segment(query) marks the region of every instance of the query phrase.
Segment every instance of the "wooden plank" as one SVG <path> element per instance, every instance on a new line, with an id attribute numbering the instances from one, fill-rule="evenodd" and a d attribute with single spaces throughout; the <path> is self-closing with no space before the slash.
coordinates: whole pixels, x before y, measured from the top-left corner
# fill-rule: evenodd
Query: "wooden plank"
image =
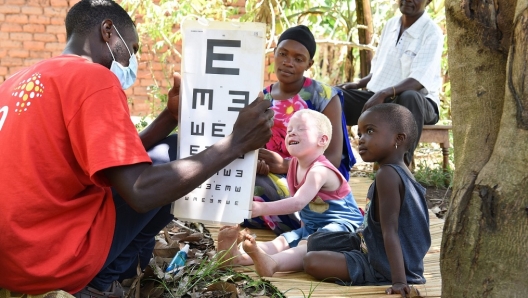
<path id="1" fill-rule="evenodd" d="M 424 125 L 423 127 L 424 129 L 435 130 L 448 130 L 452 129 L 452 125 Z"/>
<path id="2" fill-rule="evenodd" d="M 343 286 L 330 282 L 320 282 L 304 272 L 292 272 L 290 273 L 277 273 L 272 278 L 264 278 L 269 281 L 288 297 L 325 297 L 353 297 L 386 298 L 385 290 L 389 286 Z M 439 262 L 442 232 L 444 223 L 442 219 L 437 218 L 435 214 L 430 211 L 430 227 L 432 242 L 431 247 L 424 259 L 424 264 L 425 270 L 424 275 L 427 281 L 425 285 L 414 285 L 420 292 L 423 297 L 441 297 L 441 278 Z M 369 187 L 372 182 L 369 178 L 361 177 L 351 177 L 349 183 L 351 185 L 354 196 L 359 206 L 364 208 L 366 201 L 366 195 Z M 262 230 L 252 230 L 257 236 L 257 241 L 269 241 L 277 237 L 269 230 Z M 256 279 L 260 278 L 255 272 L 253 266 L 249 266 L 236 269 Z M 219 226 L 207 226 L 216 244 Z"/>

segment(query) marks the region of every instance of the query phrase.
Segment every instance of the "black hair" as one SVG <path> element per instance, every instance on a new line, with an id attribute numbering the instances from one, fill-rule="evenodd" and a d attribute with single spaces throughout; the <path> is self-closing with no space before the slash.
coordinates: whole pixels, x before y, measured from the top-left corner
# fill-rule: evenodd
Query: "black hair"
<path id="1" fill-rule="evenodd" d="M 378 113 L 383 116 L 378 119 L 383 119 L 386 123 L 390 124 L 391 129 L 396 133 L 404 133 L 407 137 L 405 143 L 405 149 L 409 149 L 416 141 L 418 136 L 418 130 L 416 122 L 414 117 L 412 113 L 405 107 L 401 105 L 392 103 L 384 103 L 373 106 L 366 111 L 373 113 Z"/>
<path id="2" fill-rule="evenodd" d="M 117 29 L 135 27 L 134 23 L 126 11 L 117 3 L 111 0 L 81 0 L 73 6 L 68 12 L 65 21 L 67 37 L 67 41 L 74 33 L 85 37 L 94 27 L 98 26 L 106 19 L 111 19 Z"/>

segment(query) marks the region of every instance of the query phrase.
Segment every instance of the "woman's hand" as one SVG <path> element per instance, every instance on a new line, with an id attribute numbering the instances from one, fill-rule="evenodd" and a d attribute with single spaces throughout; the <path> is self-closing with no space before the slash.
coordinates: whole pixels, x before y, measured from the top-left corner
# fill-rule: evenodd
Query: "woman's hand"
<path id="1" fill-rule="evenodd" d="M 268 165 L 267 165 L 265 161 L 259 159 L 257 163 L 257 169 L 256 173 L 259 175 L 263 175 L 267 176 L 268 175 L 270 170 Z"/>
<path id="2" fill-rule="evenodd" d="M 276 174 L 286 174 L 288 170 L 289 164 L 289 160 L 285 159 L 279 154 L 275 152 L 262 148 L 258 152 L 258 159 L 266 164 L 269 172 Z"/>

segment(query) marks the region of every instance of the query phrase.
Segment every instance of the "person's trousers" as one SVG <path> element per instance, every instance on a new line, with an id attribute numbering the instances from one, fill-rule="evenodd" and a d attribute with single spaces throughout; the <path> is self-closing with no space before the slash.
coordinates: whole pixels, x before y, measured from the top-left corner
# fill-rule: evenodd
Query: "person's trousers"
<path id="1" fill-rule="evenodd" d="M 423 96 L 419 91 L 409 90 L 401 93 L 393 99 L 389 97 L 385 100 L 385 103 L 395 103 L 406 107 L 414 115 L 418 130 L 418 135 L 416 140 L 405 154 L 404 159 L 405 162 L 408 166 L 412 162 L 415 150 L 419 142 L 424 124 L 431 125 L 436 124 L 439 119 L 438 109 L 435 103 L 431 100 Z M 344 99 L 343 111 L 344 111 L 346 121 L 348 126 L 357 125 L 357 122 L 360 116 L 364 105 L 374 94 L 374 92 L 354 89 L 344 89 L 336 87 L 343 91 Z"/>
<path id="2" fill-rule="evenodd" d="M 90 286 L 101 291 L 106 291 L 115 280 L 121 280 L 133 277 L 137 274 L 138 262 L 143 270 L 147 266 L 151 258 L 155 243 L 154 237 L 175 217 L 170 213 L 171 204 L 150 211 L 145 213 L 138 213 L 131 208 L 115 190 L 113 190 L 113 196 L 116 212 L 116 221 L 113 239 L 109 254 L 102 269 L 90 283 Z M 171 135 L 148 151 L 148 153 L 154 164 L 168 163 L 176 158 L 177 135 Z"/>

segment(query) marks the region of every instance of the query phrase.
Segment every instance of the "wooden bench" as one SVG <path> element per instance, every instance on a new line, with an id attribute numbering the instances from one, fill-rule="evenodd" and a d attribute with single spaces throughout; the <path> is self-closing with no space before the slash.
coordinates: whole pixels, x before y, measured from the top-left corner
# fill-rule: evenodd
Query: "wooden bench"
<path id="1" fill-rule="evenodd" d="M 442 150 L 443 159 L 442 164 L 443 172 L 447 172 L 448 167 L 449 163 L 449 150 L 450 146 L 449 135 L 449 131 L 453 127 L 450 125 L 424 125 L 420 139 L 420 143 L 438 143 Z"/>

